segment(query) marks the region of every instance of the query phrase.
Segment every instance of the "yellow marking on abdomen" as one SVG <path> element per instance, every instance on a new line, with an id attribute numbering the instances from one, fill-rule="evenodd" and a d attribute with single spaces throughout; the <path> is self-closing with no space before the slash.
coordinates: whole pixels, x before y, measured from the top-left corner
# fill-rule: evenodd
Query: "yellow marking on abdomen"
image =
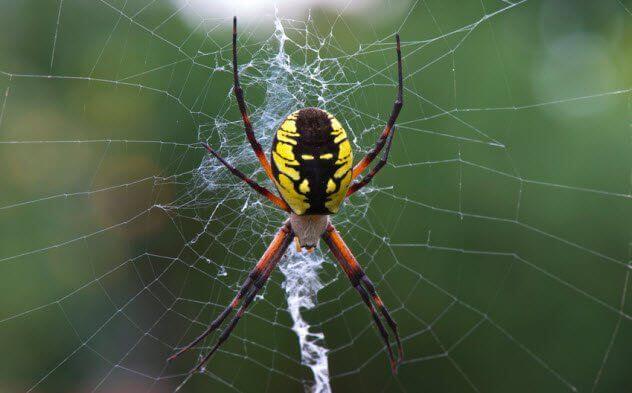
<path id="1" fill-rule="evenodd" d="M 274 151 L 272 155 L 274 163 L 275 163 L 278 169 L 281 173 L 286 175 L 293 180 L 298 181 L 300 177 L 299 172 L 295 169 L 288 165 L 298 165 L 298 162 L 294 160 L 288 160 L 283 157 L 275 151 Z"/>
<path id="2" fill-rule="evenodd" d="M 326 191 L 327 194 L 330 194 L 334 192 L 336 188 L 336 185 L 334 181 L 330 178 L 331 179 L 328 179 Z"/>
<path id="3" fill-rule="evenodd" d="M 319 156 L 319 159 L 331 159 L 333 158 L 333 154 L 331 153 L 325 153 L 327 154 L 323 154 Z"/>
<path id="4" fill-rule="evenodd" d="M 307 178 L 300 183 L 299 188 L 300 193 L 305 194 L 307 194 L 310 190 L 309 186 L 309 182 Z"/>
<path id="5" fill-rule="evenodd" d="M 301 155 L 301 157 L 303 160 L 313 160 L 314 158 L 314 156 L 312 155 L 305 154 Z"/>
<path id="6" fill-rule="evenodd" d="M 339 121 L 334 117 L 333 116 L 330 118 L 332 129 L 335 131 L 339 130 L 343 130 L 343 128 Z"/>
<path id="7" fill-rule="evenodd" d="M 295 161 L 295 158 L 292 145 L 282 142 L 278 142 L 275 149 L 278 154 L 283 158 L 289 161 Z"/>
<path id="8" fill-rule="evenodd" d="M 351 168 L 351 164 L 349 161 L 342 166 L 334 173 L 334 177 L 337 179 L 338 179 L 344 176 Z"/>
<path id="9" fill-rule="evenodd" d="M 348 171 L 347 173 L 341 181 L 338 191 L 330 195 L 325 203 L 325 207 L 332 213 L 336 213 L 339 209 L 341 204 L 344 199 L 351 180 L 351 171 Z"/>
<path id="10" fill-rule="evenodd" d="M 332 179 L 328 179 L 326 191 L 329 195 L 325 202 L 325 206 L 331 213 L 335 213 L 339 210 L 340 206 L 344 200 L 352 178 L 352 173 L 353 155 L 350 143 L 343 128 L 336 122 L 339 127 L 339 134 L 334 140 L 339 145 L 338 154 L 336 158 L 335 164 L 339 166 L 335 172 Z M 341 179 L 337 191 L 334 179 Z M 332 125 L 335 123 L 332 119 Z"/>
<path id="11" fill-rule="evenodd" d="M 346 160 L 347 158 L 351 156 L 351 148 L 350 144 L 348 140 L 346 140 L 341 143 L 340 142 L 338 155 L 336 164 L 339 164 Z"/>
<path id="12" fill-rule="evenodd" d="M 351 149 L 350 143 L 346 140 L 339 145 L 339 150 L 338 157 L 335 163 L 341 166 L 334 172 L 334 177 L 337 179 L 342 178 L 351 168 L 353 159 Z"/>
<path id="13" fill-rule="evenodd" d="M 285 131 L 294 133 L 298 130 L 296 128 L 296 124 L 295 120 L 287 120 L 283 122 L 280 128 L 284 130 Z"/>
<path id="14" fill-rule="evenodd" d="M 292 135 L 287 135 L 290 133 L 287 133 L 281 130 L 278 130 L 276 136 L 278 141 L 286 142 L 295 146 L 297 145 L 297 143 L 296 139 L 294 139 Z"/>
<path id="15" fill-rule="evenodd" d="M 294 187 L 294 184 L 290 178 L 281 172 L 276 179 L 279 190 L 283 198 L 290 206 L 295 213 L 299 215 L 303 214 L 311 206 L 307 201 L 307 197 L 297 192 Z"/>

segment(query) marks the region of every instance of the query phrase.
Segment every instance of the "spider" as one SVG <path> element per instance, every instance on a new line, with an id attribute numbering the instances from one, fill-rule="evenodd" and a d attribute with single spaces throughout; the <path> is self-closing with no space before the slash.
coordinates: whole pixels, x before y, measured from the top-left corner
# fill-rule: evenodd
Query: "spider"
<path id="1" fill-rule="evenodd" d="M 237 21 L 235 16 L 233 20 L 232 41 L 232 59 L 235 97 L 242 117 L 247 138 L 264 170 L 276 187 L 280 195 L 276 195 L 231 165 L 206 143 L 202 143 L 205 149 L 219 160 L 228 170 L 289 215 L 256 265 L 250 272 L 232 301 L 199 337 L 170 357 L 169 362 L 192 348 L 218 328 L 233 311 L 238 310 L 210 351 L 192 371 L 198 371 L 227 339 L 294 239 L 298 252 L 303 248 L 312 253 L 321 238 L 325 242 L 370 312 L 388 353 L 392 373 L 396 374 L 398 364 L 403 360 L 403 351 L 397 326 L 375 288 L 328 217 L 338 212 L 343 201 L 369 183 L 386 163 L 394 134 L 394 125 L 403 105 L 403 89 L 402 66 L 399 34 L 396 34 L 396 44 L 398 79 L 397 93 L 390 117 L 375 146 L 353 167 L 353 154 L 345 131 L 338 120 L 326 111 L 316 108 L 306 108 L 293 112 L 285 118 L 274 136 L 269 161 L 255 137 L 239 81 L 237 55 Z M 376 309 L 382 316 L 394 334 L 397 345 L 398 358 L 396 362 L 389 340 L 389 335 Z M 381 151 L 381 160 L 360 180 L 356 180 Z"/>

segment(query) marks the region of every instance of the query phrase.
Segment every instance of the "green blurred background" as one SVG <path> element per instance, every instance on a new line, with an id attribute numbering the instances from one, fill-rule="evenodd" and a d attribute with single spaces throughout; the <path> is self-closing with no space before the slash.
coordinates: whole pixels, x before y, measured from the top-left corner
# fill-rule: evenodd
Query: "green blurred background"
<path id="1" fill-rule="evenodd" d="M 276 271 L 265 291 L 203 373 L 185 381 L 187 372 L 217 337 L 211 337 L 202 348 L 167 366 L 163 359 L 196 335 L 229 300 L 284 218 L 214 164 L 206 162 L 197 142 L 208 139 L 243 169 L 265 182 L 247 145 L 229 85 L 230 14 L 239 15 L 243 82 L 263 146 L 267 148 L 274 118 L 304 105 L 323 105 L 341 119 L 353 137 L 357 157 L 371 147 L 395 99 L 393 32 L 402 34 L 406 93 L 390 161 L 369 192 L 352 199 L 334 220 L 400 324 L 407 357 L 397 377 L 391 376 L 381 341 L 356 293 L 325 252 L 317 307 L 302 314 L 325 338 L 333 392 L 487 392 L 632 391 L 632 285 L 629 277 L 632 252 L 632 67 L 632 4 L 628 1 L 498 1 L 280 2 L 276 13 L 291 40 L 285 49 L 296 68 L 292 72 L 267 68 L 277 49 L 273 3 L 245 3 L 239 8 L 219 2 L 127 0 L 0 1 L 0 349 L 0 392 L 146 392 L 258 391 L 299 392 L 314 378 L 301 357 L 282 289 L 283 275 Z M 301 66 L 323 62 L 318 79 L 306 78 Z M 283 99 L 288 92 L 304 99 Z"/>

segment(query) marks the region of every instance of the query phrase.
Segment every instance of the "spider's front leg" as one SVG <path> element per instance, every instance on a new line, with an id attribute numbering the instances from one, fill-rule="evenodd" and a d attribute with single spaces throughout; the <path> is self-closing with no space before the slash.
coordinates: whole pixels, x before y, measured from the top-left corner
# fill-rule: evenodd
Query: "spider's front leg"
<path id="1" fill-rule="evenodd" d="M 381 159 L 375 166 L 368 175 L 364 177 L 361 181 L 356 181 L 352 184 L 347 193 L 347 197 L 351 195 L 368 184 L 377 173 L 387 162 L 394 133 L 394 126 L 396 121 L 403 106 L 403 83 L 402 66 L 401 47 L 399 34 L 396 34 L 397 69 L 398 71 L 398 86 L 396 99 L 393 105 L 392 111 L 388 121 L 375 146 L 352 170 L 352 179 L 356 179 L 371 163 L 380 152 L 386 146 Z"/>
<path id="2" fill-rule="evenodd" d="M 232 55 L 234 86 L 234 93 L 237 101 L 238 107 L 242 117 L 247 138 L 254 152 L 270 180 L 274 182 L 274 178 L 270 163 L 264 153 L 261 145 L 257 140 L 255 136 L 251 121 L 249 119 L 247 107 L 239 80 L 237 53 L 237 20 L 235 16 L 233 19 L 232 44 Z"/>
<path id="3" fill-rule="evenodd" d="M 224 321 L 232 311 L 236 309 L 243 300 L 243 302 L 237 313 L 219 337 L 217 343 L 199 364 L 192 371 L 196 371 L 200 369 L 220 346 L 226 341 L 242 316 L 259 291 L 264 285 L 272 272 L 292 241 L 294 234 L 288 219 L 277 233 L 273 240 L 257 264 L 251 271 L 239 290 L 236 296 L 226 308 L 209 326 L 202 334 L 189 344 L 170 357 L 169 356 L 168 361 L 173 360 L 196 345 L 214 331 L 221 326 Z"/>
<path id="4" fill-rule="evenodd" d="M 365 273 L 338 232 L 333 225 L 329 224 L 322 238 L 328 246 L 333 254 L 348 277 L 352 285 L 360 295 L 363 301 L 371 313 L 374 321 L 381 335 L 389 355 L 393 375 L 397 373 L 397 366 L 403 359 L 403 350 L 396 323 L 391 316 L 371 281 Z M 395 360 L 389 341 L 389 336 L 373 306 L 373 303 L 377 307 L 391 329 L 396 339 L 398 350 L 398 361 Z M 369 300 L 369 295 L 373 302 Z"/>

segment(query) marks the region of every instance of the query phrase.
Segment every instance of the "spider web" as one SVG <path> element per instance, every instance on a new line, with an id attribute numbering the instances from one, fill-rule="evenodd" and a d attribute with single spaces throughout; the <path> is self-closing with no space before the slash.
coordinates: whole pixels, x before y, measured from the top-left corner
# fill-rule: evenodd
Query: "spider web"
<path id="1" fill-rule="evenodd" d="M 240 74 L 257 136 L 265 148 L 281 118 L 300 107 L 317 106 L 336 114 L 347 130 L 357 155 L 368 152 L 387 119 L 395 94 L 394 32 L 401 32 L 406 97 L 388 165 L 370 186 L 351 199 L 333 221 L 377 287 L 399 324 L 406 355 L 397 377 L 391 376 L 385 352 L 367 310 L 322 246 L 311 256 L 290 250 L 230 338 L 200 373 L 188 373 L 217 340 L 217 333 L 169 365 L 164 360 L 200 333 L 228 303 L 285 218 L 203 151 L 198 142 L 207 140 L 231 163 L 272 189 L 249 147 L 231 89 L 230 17 L 207 17 L 191 2 L 61 0 L 0 5 L 0 56 L 1 268 L 0 342 L 5 354 L 0 373 L 0 389 L 8 391 L 170 392 L 175 391 L 495 391 L 629 391 L 632 334 L 630 280 L 632 237 L 631 85 L 629 35 L 632 12 L 626 2 L 575 3 L 522 1 L 415 1 L 408 4 L 373 4 L 366 15 L 347 13 L 353 4 L 289 18 L 271 8 L 263 19 L 240 23 Z"/>

